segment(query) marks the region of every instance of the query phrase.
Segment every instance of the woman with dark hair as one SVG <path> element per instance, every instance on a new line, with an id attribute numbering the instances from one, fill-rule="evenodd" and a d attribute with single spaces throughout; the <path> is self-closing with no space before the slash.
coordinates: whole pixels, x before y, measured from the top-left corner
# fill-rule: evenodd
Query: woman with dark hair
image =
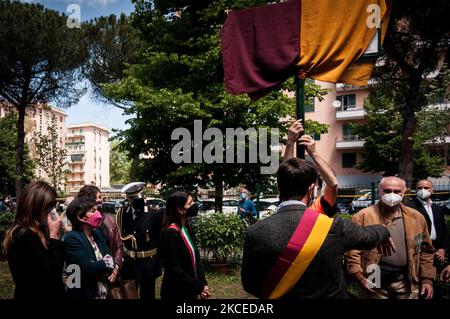
<path id="1" fill-rule="evenodd" d="M 57 195 L 55 190 L 45 182 L 39 181 L 30 184 L 25 188 L 18 201 L 16 217 L 3 242 L 4 253 L 7 257 L 10 270 L 16 287 L 14 295 L 15 299 L 27 299 L 32 300 L 45 298 L 60 299 L 65 297 L 65 291 L 63 281 L 64 251 L 62 242 L 60 241 L 61 219 L 55 212 L 56 199 Z"/>
<path id="2" fill-rule="evenodd" d="M 102 215 L 98 212 L 95 199 L 88 197 L 76 198 L 69 204 L 66 213 L 68 218 L 72 225 L 72 231 L 66 234 L 64 238 L 65 257 L 67 265 L 75 265 L 79 266 L 81 274 L 80 285 L 68 285 L 67 292 L 68 296 L 75 299 L 105 299 L 107 294 L 106 281 L 106 276 L 110 275 L 114 267 L 114 262 L 111 256 L 102 232 L 98 228 L 102 220 Z"/>
<path id="3" fill-rule="evenodd" d="M 168 199 L 166 205 L 166 209 L 163 221 L 163 229 L 160 247 L 158 252 L 162 258 L 164 267 L 164 275 L 161 288 L 161 298 L 166 300 L 177 301 L 187 299 L 196 299 L 199 295 L 203 299 L 208 299 L 210 295 L 199 254 L 194 242 L 194 238 L 192 230 L 188 223 L 188 217 L 194 217 L 198 212 L 198 207 L 193 202 L 192 196 L 184 192 L 174 192 Z"/>
<path id="4" fill-rule="evenodd" d="M 100 189 L 94 185 L 86 185 L 79 190 L 77 197 L 89 197 L 95 199 L 97 204 L 98 209 L 102 215 L 102 222 L 100 228 L 106 240 L 106 242 L 112 255 L 114 260 L 115 266 L 114 270 L 108 278 L 108 280 L 111 284 L 115 282 L 122 264 L 124 249 L 123 243 L 121 239 L 116 220 L 113 216 L 107 213 L 101 211 L 102 201 L 102 197 Z"/>

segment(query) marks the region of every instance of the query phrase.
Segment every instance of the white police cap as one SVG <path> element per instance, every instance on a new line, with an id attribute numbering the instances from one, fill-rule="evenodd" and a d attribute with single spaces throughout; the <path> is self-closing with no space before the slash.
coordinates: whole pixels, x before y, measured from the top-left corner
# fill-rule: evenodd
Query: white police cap
<path id="1" fill-rule="evenodd" d="M 143 182 L 133 182 L 124 186 L 121 190 L 122 193 L 126 193 L 126 195 L 133 196 L 131 195 L 136 195 L 143 190 L 143 189 L 146 184 Z"/>

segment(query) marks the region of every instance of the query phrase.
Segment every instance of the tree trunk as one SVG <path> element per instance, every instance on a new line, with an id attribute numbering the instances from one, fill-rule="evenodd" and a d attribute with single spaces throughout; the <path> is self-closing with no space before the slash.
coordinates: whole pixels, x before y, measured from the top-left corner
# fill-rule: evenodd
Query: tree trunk
<path id="1" fill-rule="evenodd" d="M 130 171 L 130 182 L 136 182 L 138 177 L 137 175 L 138 175 L 137 173 L 139 161 L 139 154 L 137 154 L 133 156 Z"/>
<path id="2" fill-rule="evenodd" d="M 413 180 L 413 146 L 414 144 L 413 135 L 416 129 L 417 123 L 417 119 L 413 112 L 407 112 L 404 117 L 403 122 L 402 144 L 401 145 L 399 164 L 399 174 L 405 181 L 407 187 L 411 187 Z"/>
<path id="3" fill-rule="evenodd" d="M 215 189 L 215 211 L 218 212 L 222 212 L 223 204 L 223 172 L 220 170 L 214 171 L 213 176 L 213 177 Z"/>
<path id="4" fill-rule="evenodd" d="M 22 104 L 18 109 L 18 118 L 17 127 L 18 133 L 16 159 L 16 180 L 15 184 L 16 192 L 16 200 L 18 201 L 24 187 L 23 183 L 24 163 L 24 144 L 25 136 L 24 125 L 26 106 Z"/>
<path id="5" fill-rule="evenodd" d="M 399 176 L 405 180 L 407 188 L 411 188 L 413 180 L 413 158 L 414 160 L 413 151 L 414 142 L 413 135 L 417 126 L 417 118 L 415 112 L 421 109 L 421 107 L 426 105 L 426 102 L 420 94 L 420 87 L 422 75 L 422 72 L 416 72 L 411 74 L 409 90 L 405 98 L 405 108 L 402 113 L 403 121 L 403 125 L 402 140 L 399 159 Z"/>

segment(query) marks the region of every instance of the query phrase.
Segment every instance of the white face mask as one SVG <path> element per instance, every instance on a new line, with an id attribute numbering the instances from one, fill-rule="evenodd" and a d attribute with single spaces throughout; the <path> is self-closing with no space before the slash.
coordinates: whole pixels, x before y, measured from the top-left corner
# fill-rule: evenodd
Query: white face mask
<path id="1" fill-rule="evenodd" d="M 318 186 L 315 186 L 314 189 L 314 194 L 313 192 L 314 199 L 320 196 L 320 190 Z"/>
<path id="2" fill-rule="evenodd" d="M 389 194 L 384 194 L 381 199 L 383 203 L 391 207 L 397 206 L 397 205 L 401 203 L 402 199 L 402 196 L 399 195 L 394 193 L 387 193 Z"/>
<path id="3" fill-rule="evenodd" d="M 417 191 L 417 196 L 420 198 L 424 200 L 426 200 L 431 196 L 431 192 L 429 190 L 423 189 L 419 189 L 421 190 Z"/>

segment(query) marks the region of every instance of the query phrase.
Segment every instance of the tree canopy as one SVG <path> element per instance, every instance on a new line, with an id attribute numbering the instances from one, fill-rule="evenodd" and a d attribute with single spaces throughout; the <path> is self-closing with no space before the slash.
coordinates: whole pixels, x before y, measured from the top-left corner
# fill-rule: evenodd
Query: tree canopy
<path id="1" fill-rule="evenodd" d="M 388 176 L 397 175 L 400 162 L 402 135 L 402 113 L 391 98 L 381 90 L 375 89 L 365 101 L 364 108 L 367 113 L 367 124 L 355 127 L 356 133 L 365 140 L 363 156 L 363 160 L 357 167 L 366 172 L 376 172 Z M 440 134 L 448 125 L 448 111 L 423 110 L 424 115 L 419 118 L 419 126 L 424 128 L 416 131 L 414 135 L 413 154 L 414 168 L 412 177 L 414 182 L 415 181 L 429 177 L 436 177 L 440 176 L 444 168 L 443 156 L 430 155 L 425 147 L 425 143 L 441 136 Z M 433 125 L 435 131 L 425 128 Z"/>
<path id="2" fill-rule="evenodd" d="M 16 190 L 18 197 L 23 186 L 22 178 L 24 171 L 24 122 L 26 109 L 34 107 L 39 102 L 54 102 L 60 107 L 67 107 L 76 102 L 85 91 L 81 81 L 83 79 L 81 67 L 86 62 L 87 54 L 81 29 L 68 27 L 66 16 L 37 4 L 5 0 L 0 0 L 0 101 L 8 103 L 16 108 L 18 112 L 18 119 L 17 124 L 18 136 L 16 146 L 17 155 L 16 168 Z"/>
<path id="3" fill-rule="evenodd" d="M 139 166 L 140 176 L 150 182 L 185 188 L 214 186 L 216 190 L 216 202 L 220 205 L 223 187 L 234 186 L 244 182 L 253 191 L 258 183 L 263 187 L 269 186 L 272 176 L 260 174 L 260 166 L 267 163 L 208 163 L 204 161 L 197 163 L 174 163 L 171 157 L 171 150 L 178 140 L 171 140 L 172 132 L 178 128 L 186 128 L 194 135 L 194 120 L 202 120 L 203 130 L 216 127 L 224 136 L 227 128 L 241 128 L 245 130 L 251 128 L 279 128 L 282 137 L 288 127 L 279 120 L 295 114 L 295 100 L 288 97 L 279 90 L 252 104 L 247 96 L 231 96 L 225 92 L 220 47 L 220 31 L 228 9 L 236 9 L 268 3 L 266 1 L 157 1 L 153 2 L 135 0 L 136 9 L 132 16 L 132 22 L 144 43 L 141 62 L 132 64 L 125 72 L 126 76 L 118 84 L 108 84 L 103 86 L 104 94 L 118 103 L 127 103 L 132 106 L 125 112 L 136 115 L 129 122 L 131 128 L 118 133 L 117 137 L 132 157 L 138 154 L 145 154 Z M 306 90 L 306 98 L 321 97 L 329 91 L 311 83 Z M 311 133 L 325 132 L 328 127 L 312 122 L 308 122 Z M 282 88 L 294 90 L 294 81 L 287 81 Z M 225 152 L 226 145 L 221 141 L 222 151 Z M 202 145 L 210 143 L 205 140 Z"/>
<path id="4" fill-rule="evenodd" d="M 16 126 L 17 120 L 17 116 L 14 114 L 9 114 L 0 120 L 0 195 L 9 194 L 15 194 L 15 186 L 16 174 L 15 170 L 16 164 L 16 152 L 17 130 Z M 25 144 L 24 155 L 24 174 L 23 178 L 25 182 L 29 182 L 33 177 L 34 173 L 34 163 L 31 159 L 29 153 L 28 146 Z"/>
<path id="5" fill-rule="evenodd" d="M 440 92 L 440 98 L 448 100 L 448 72 L 450 33 L 450 26 L 447 15 L 450 10 L 450 2 L 445 0 L 426 1 L 416 0 L 397 0 L 392 2 L 392 12 L 384 44 L 384 53 L 374 73 L 374 78 L 377 83 L 377 90 L 389 92 L 388 97 L 392 101 L 395 111 L 401 115 L 401 126 L 398 130 L 401 132 L 398 171 L 399 175 L 404 178 L 409 186 L 411 185 L 416 164 L 414 160 L 415 148 L 418 147 L 414 136 L 417 131 L 417 114 L 426 107 L 435 102 L 436 93 Z"/>

